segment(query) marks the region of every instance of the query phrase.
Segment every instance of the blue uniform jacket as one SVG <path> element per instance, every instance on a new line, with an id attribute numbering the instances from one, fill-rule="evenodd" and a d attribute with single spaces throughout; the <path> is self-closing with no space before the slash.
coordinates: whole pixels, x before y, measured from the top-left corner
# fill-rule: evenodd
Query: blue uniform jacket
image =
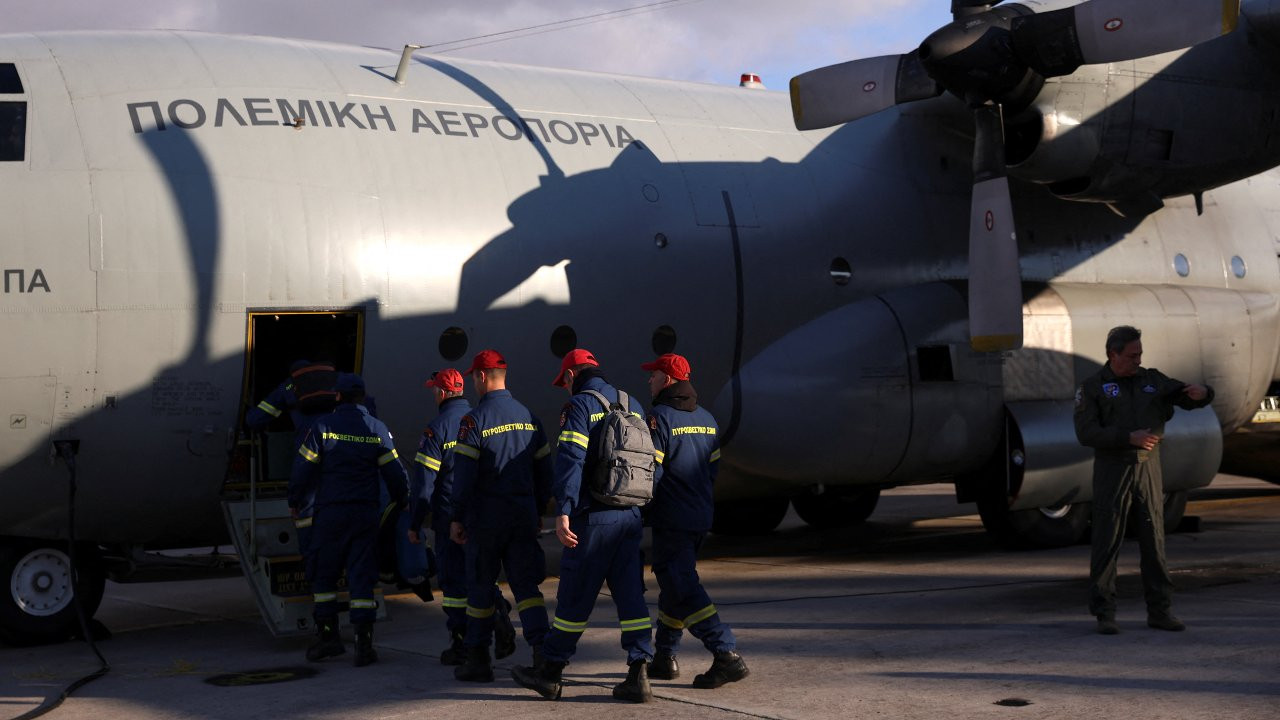
<path id="1" fill-rule="evenodd" d="M 575 393 L 564 407 L 560 419 L 561 431 L 559 437 L 555 462 L 553 492 L 556 507 L 560 513 L 572 517 L 586 513 L 602 511 L 640 512 L 637 508 L 614 508 L 596 501 L 582 481 L 587 452 L 592 430 L 605 415 L 607 409 L 593 396 L 584 393 L 594 389 L 612 402 L 617 402 L 619 392 L 595 370 L 587 368 L 575 383 Z M 630 412 L 638 417 L 644 418 L 644 409 L 636 398 L 628 393 Z"/>
<path id="2" fill-rule="evenodd" d="M 454 513 L 451 502 L 453 480 L 454 450 L 461 420 L 472 408 L 464 397 L 451 397 L 440 403 L 438 416 L 429 423 L 422 435 L 413 465 L 411 489 L 411 529 L 422 527 L 428 512 L 432 513 L 432 527 L 436 530 L 447 530 Z"/>
<path id="3" fill-rule="evenodd" d="M 460 521 L 470 531 L 480 528 L 499 528 L 522 522 L 536 527 L 540 513 L 550 497 L 550 448 L 540 422 L 505 389 L 487 392 L 481 399 L 476 408 L 462 418 L 454 451 L 453 484 L 451 499 L 454 521 Z"/>
<path id="4" fill-rule="evenodd" d="M 300 508 L 310 494 L 314 494 L 317 508 L 333 504 L 358 503 L 379 507 L 379 475 L 385 484 L 390 497 L 398 502 L 407 502 L 408 476 L 398 458 L 390 432 L 382 422 L 372 417 L 363 406 L 344 403 L 331 413 L 318 418 L 299 449 L 299 457 L 295 460 L 288 490 L 290 508 Z"/>
<path id="5" fill-rule="evenodd" d="M 710 530 L 714 514 L 713 487 L 718 471 L 720 455 L 717 423 L 708 411 L 696 405 L 696 396 L 681 393 L 681 386 L 687 386 L 687 382 L 674 385 L 660 393 L 648 417 L 659 466 L 655 479 L 654 497 L 644 511 L 653 528 L 681 530 L 691 532 L 705 532 Z"/>

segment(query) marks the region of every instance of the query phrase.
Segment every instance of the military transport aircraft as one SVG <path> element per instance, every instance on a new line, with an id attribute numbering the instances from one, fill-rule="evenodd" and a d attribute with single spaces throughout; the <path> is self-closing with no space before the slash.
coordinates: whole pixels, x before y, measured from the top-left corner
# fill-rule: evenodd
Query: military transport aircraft
<path id="1" fill-rule="evenodd" d="M 0 241 L 3 253 L 0 467 L 0 631 L 12 641 L 64 636 L 72 619 L 67 489 L 75 477 L 81 596 L 92 609 L 102 595 L 102 554 L 127 559 L 144 550 L 236 542 L 248 572 L 284 555 L 290 528 L 280 517 L 278 486 L 290 454 L 243 433 L 242 415 L 279 381 L 295 358 L 326 356 L 366 376 L 383 416 L 406 448 L 435 411 L 420 383 L 429 372 L 495 346 L 508 357 L 514 391 L 552 423 L 565 395 L 549 384 L 567 350 L 589 346 L 621 387 L 643 389 L 642 360 L 673 350 L 693 359 L 695 383 L 722 426 L 724 449 L 717 529 L 769 531 L 792 503 L 804 520 L 821 526 L 865 520 L 883 487 L 954 481 L 959 499 L 978 502 L 986 526 L 1005 540 L 1042 544 L 1074 543 L 1087 530 L 1091 456 L 1076 445 L 1070 416 L 1075 385 L 1102 362 L 1105 330 L 1123 322 L 1143 328 L 1147 364 L 1218 390 L 1212 407 L 1176 416 L 1163 445 L 1169 517 L 1219 468 L 1223 436 L 1248 421 L 1280 371 L 1280 174 L 1268 170 L 1280 163 L 1280 0 L 1205 0 L 953 1 L 954 20 L 906 55 L 858 61 L 802 74 L 786 93 L 513 66 L 322 43 L 177 32 L 0 35 Z M 271 571 L 267 593 L 289 599 L 288 583 Z"/>

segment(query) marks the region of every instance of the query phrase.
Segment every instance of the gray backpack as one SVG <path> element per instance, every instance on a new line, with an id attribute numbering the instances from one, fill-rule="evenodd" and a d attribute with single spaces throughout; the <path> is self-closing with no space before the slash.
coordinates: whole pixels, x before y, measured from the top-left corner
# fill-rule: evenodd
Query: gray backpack
<path id="1" fill-rule="evenodd" d="M 618 403 L 611 403 L 599 392 L 587 390 L 606 410 L 605 415 L 592 430 L 586 466 L 592 473 L 587 480 L 591 494 L 596 500 L 608 506 L 621 508 L 643 506 L 653 499 L 656 454 L 650 431 L 644 420 L 629 412 L 629 398 L 625 392 L 618 390 Z"/>

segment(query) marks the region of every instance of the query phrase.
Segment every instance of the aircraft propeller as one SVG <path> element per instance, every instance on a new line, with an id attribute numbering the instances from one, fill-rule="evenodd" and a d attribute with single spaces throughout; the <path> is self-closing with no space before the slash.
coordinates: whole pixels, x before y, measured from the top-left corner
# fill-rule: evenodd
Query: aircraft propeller
<path id="1" fill-rule="evenodd" d="M 995 7 L 1002 0 L 952 0 L 953 22 L 930 34 L 918 48 L 909 53 L 856 60 L 809 71 L 791 79 L 790 89 L 795 125 L 800 130 L 824 128 L 858 119 L 895 105 L 935 97 L 947 90 L 965 101 L 973 111 L 975 132 L 969 254 L 969 314 L 971 346 L 980 351 L 1002 351 L 1022 346 L 1021 285 L 1016 238 L 1004 156 L 1004 112 L 1020 112 L 1035 100 L 1047 78 L 1068 75 L 1082 65 L 1125 61 L 1185 48 L 1235 30 L 1241 0 L 1020 0 Z"/>

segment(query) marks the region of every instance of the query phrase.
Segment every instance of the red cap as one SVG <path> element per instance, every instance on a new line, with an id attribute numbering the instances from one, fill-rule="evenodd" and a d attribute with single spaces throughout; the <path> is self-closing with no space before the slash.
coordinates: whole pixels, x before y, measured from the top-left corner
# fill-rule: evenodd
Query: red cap
<path id="1" fill-rule="evenodd" d="M 490 349 L 486 349 L 475 355 L 470 368 L 466 372 L 468 375 L 477 370 L 500 369 L 507 369 L 507 364 L 502 355 L 495 350 Z"/>
<path id="2" fill-rule="evenodd" d="M 570 368 L 582 365 L 598 366 L 599 364 L 592 353 L 585 349 L 574 349 L 563 357 L 560 372 L 556 377 L 552 384 L 558 387 L 564 387 L 568 384 L 565 381 L 565 371 Z"/>
<path id="3" fill-rule="evenodd" d="M 461 392 L 464 388 L 462 375 L 455 368 L 446 368 L 432 374 L 430 378 L 424 383 L 424 387 L 435 387 L 447 392 Z"/>
<path id="4" fill-rule="evenodd" d="M 658 357 L 655 361 L 642 364 L 641 369 L 648 371 L 659 370 L 675 380 L 682 381 L 688 381 L 691 369 L 687 359 L 677 354 L 668 353 Z"/>

